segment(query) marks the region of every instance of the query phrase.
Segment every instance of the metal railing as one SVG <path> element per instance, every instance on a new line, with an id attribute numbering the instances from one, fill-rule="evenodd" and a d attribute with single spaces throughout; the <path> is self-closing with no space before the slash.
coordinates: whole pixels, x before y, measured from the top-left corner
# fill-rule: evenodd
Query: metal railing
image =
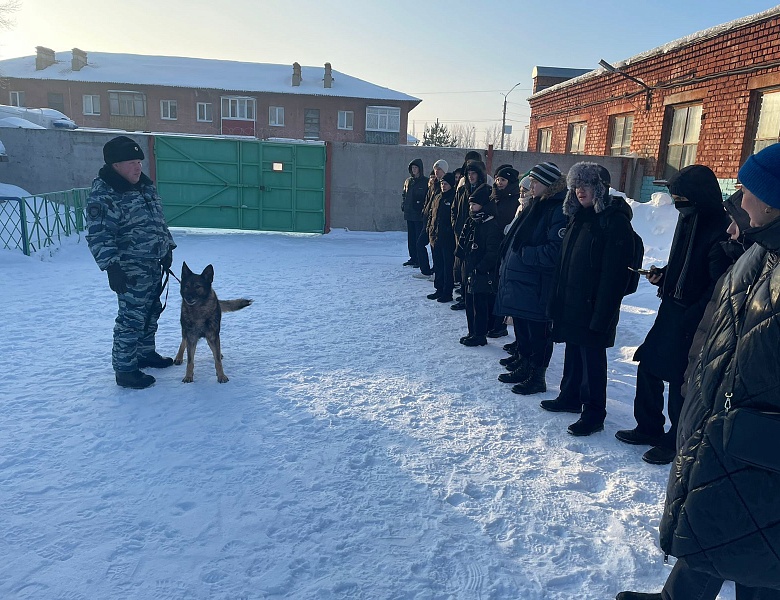
<path id="1" fill-rule="evenodd" d="M 46 247 L 58 244 L 62 238 L 83 231 L 85 227 L 84 210 L 89 192 L 89 188 L 75 188 L 70 190 L 54 192 L 23 197 L 0 196 L 0 247 L 6 249 L 19 249 L 27 256 Z"/>

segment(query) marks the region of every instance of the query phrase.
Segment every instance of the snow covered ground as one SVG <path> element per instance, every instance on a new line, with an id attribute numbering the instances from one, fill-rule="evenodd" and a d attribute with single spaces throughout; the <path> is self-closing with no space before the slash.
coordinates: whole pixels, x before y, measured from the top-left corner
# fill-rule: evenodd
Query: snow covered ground
<path id="1" fill-rule="evenodd" d="M 633 427 L 632 404 L 636 367 L 629 359 L 651 324 L 658 304 L 654 288 L 643 279 L 638 293 L 625 299 L 615 348 L 610 350 L 607 429 L 585 439 L 565 433 L 574 416 L 541 411 L 539 400 L 556 397 L 564 348 L 556 347 L 545 394 L 520 398 L 497 380 L 506 337 L 481 348 L 466 348 L 456 341 L 465 333 L 465 315 L 424 297 L 433 287 L 404 268 L 406 233 L 333 232 L 325 236 L 176 231 L 175 270 L 184 259 L 195 271 L 214 264 L 216 292 L 223 298 L 252 297 L 255 304 L 223 319 L 224 368 L 231 382 L 218 385 L 207 344 L 199 344 L 193 384 L 181 384 L 184 366 L 155 372 L 156 386 L 134 392 L 115 386 L 109 357 L 116 300 L 81 239 L 29 258 L 13 251 L 0 251 L 3 323 L 0 335 L 0 598 L 61 600 L 190 599 L 611 599 L 623 588 L 658 592 L 669 571 L 656 540 L 668 468 L 648 465 L 639 458 L 646 448 L 623 445 L 612 436 L 617 429 Z M 646 263 L 665 264 L 677 213 L 669 205 L 635 205 L 635 227 L 645 240 Z M 178 284 L 174 281 L 157 337 L 159 350 L 171 356 L 178 348 Z M 733 600 L 733 588 L 726 587 L 719 598 Z"/>

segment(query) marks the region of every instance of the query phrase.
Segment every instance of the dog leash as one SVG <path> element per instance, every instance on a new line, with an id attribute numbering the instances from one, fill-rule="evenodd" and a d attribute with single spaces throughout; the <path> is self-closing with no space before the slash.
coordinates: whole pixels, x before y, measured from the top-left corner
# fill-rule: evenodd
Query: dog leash
<path id="1" fill-rule="evenodd" d="M 163 271 L 164 276 L 161 280 L 161 286 L 159 296 L 162 296 L 163 291 L 165 291 L 165 299 L 163 303 L 158 317 L 160 316 L 167 306 L 168 293 L 169 291 L 168 285 L 170 276 L 173 276 L 181 286 L 181 281 L 169 267 Z M 144 327 L 144 334 L 148 331 L 153 311 L 153 306 L 151 306 L 146 316 Z"/>

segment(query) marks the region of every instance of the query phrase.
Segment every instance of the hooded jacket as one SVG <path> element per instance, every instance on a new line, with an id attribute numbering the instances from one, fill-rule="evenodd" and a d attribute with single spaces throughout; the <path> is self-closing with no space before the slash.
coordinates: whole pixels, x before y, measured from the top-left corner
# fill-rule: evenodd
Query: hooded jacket
<path id="1" fill-rule="evenodd" d="M 726 231 L 730 221 L 723 209 L 721 190 L 714 174 L 707 166 L 691 165 L 678 172 L 669 182 L 670 193 L 687 198 L 691 204 L 686 208 L 675 202 L 676 209 L 681 210 L 676 227 L 668 264 L 661 269 L 663 275 L 659 289 L 661 304 L 654 324 L 633 359 L 642 363 L 643 368 L 658 378 L 671 382 L 682 382 L 693 337 L 718 280 L 731 263 L 720 243 L 728 239 Z"/>
<path id="2" fill-rule="evenodd" d="M 749 407 L 778 412 L 780 407 L 780 305 L 777 301 L 780 287 L 780 219 L 760 228 L 750 229 L 745 233 L 755 242 L 725 276 L 699 360 L 694 371 L 679 422 L 677 454 L 670 473 L 664 512 L 660 526 L 660 544 L 665 553 L 684 558 L 691 568 L 750 587 L 780 588 L 780 474 L 744 464 L 725 452 L 723 433 L 727 395 L 730 394 L 730 408 Z"/>
<path id="3" fill-rule="evenodd" d="M 445 244 L 449 248 L 454 249 L 455 243 L 451 220 L 451 209 L 455 194 L 455 188 L 452 187 L 446 192 L 441 191 L 438 179 L 435 185 L 439 191 L 433 195 L 430 208 L 430 217 L 428 221 L 428 234 L 431 246 L 434 247 L 441 243 Z"/>
<path id="4" fill-rule="evenodd" d="M 531 200 L 528 206 L 513 223 L 500 247 L 499 287 L 494 310 L 495 314 L 523 318 L 536 321 L 548 321 L 547 310 L 556 266 L 558 262 L 567 219 L 562 210 L 563 201 L 566 195 L 566 179 L 562 176 L 548 188 L 545 195 Z"/>
<path id="5" fill-rule="evenodd" d="M 456 191 L 455 198 L 452 205 L 452 222 L 453 228 L 456 238 L 459 238 L 468 217 L 468 198 L 476 188 L 487 182 L 487 176 L 485 164 L 480 161 L 471 160 L 466 163 L 463 177 L 456 187 Z M 468 174 L 469 171 L 474 171 L 478 173 L 477 183 L 472 187 L 469 181 Z"/>
<path id="6" fill-rule="evenodd" d="M 405 180 L 402 193 L 402 210 L 406 221 L 424 221 L 423 210 L 428 190 L 428 178 L 424 173 L 422 160 L 418 158 L 410 162 L 408 166 L 410 177 Z M 417 166 L 420 170 L 417 178 L 411 176 L 412 166 Z"/>
<path id="7" fill-rule="evenodd" d="M 503 190 L 499 189 L 495 183 L 492 185 L 491 201 L 496 205 L 496 217 L 500 225 L 502 230 L 511 223 L 515 216 L 519 206 L 520 190 L 519 181 L 510 181 Z"/>
<path id="8" fill-rule="evenodd" d="M 552 335 L 555 342 L 567 342 L 586 347 L 604 348 L 613 346 L 623 296 L 630 274 L 629 269 L 633 252 L 633 232 L 630 222 L 633 215 L 630 207 L 623 198 L 610 196 L 608 187 L 602 184 L 596 191 L 597 195 L 593 207 L 584 208 L 571 188 L 564 204 L 564 213 L 569 217 L 551 299 L 549 316 L 553 321 Z M 581 162 L 584 177 L 598 178 L 595 167 Z"/>

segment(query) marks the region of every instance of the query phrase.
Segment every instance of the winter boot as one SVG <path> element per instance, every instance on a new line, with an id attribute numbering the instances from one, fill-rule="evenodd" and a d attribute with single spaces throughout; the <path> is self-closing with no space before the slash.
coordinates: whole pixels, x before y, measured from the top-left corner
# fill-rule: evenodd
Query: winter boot
<path id="1" fill-rule="evenodd" d="M 411 258 L 410 259 L 405 262 L 404 262 L 402 266 L 409 266 L 413 267 L 417 266 L 415 261 Z"/>
<path id="2" fill-rule="evenodd" d="M 464 301 L 461 299 L 457 299 L 455 303 L 456 304 L 451 305 L 450 308 L 452 310 L 465 310 L 466 306 Z"/>
<path id="3" fill-rule="evenodd" d="M 625 591 L 620 593 L 616 596 L 616 600 L 662 600 L 662 593 L 642 593 L 630 591 Z"/>
<path id="4" fill-rule="evenodd" d="M 511 361 L 505 365 L 505 369 L 510 372 L 517 370 L 521 365 L 523 361 L 523 357 L 518 355 L 513 358 L 515 359 Z"/>
<path id="5" fill-rule="evenodd" d="M 451 295 L 449 296 L 443 295 L 437 298 L 437 302 L 442 303 L 452 302 L 453 300 L 452 296 Z"/>
<path id="6" fill-rule="evenodd" d="M 524 381 L 528 378 L 531 369 L 530 360 L 526 357 L 520 356 L 518 361 L 516 362 L 517 366 L 514 370 L 508 373 L 503 373 L 498 376 L 498 380 L 505 383 L 519 383 Z"/>
<path id="7" fill-rule="evenodd" d="M 567 429 L 568 433 L 575 436 L 588 436 L 604 429 L 604 423 L 603 418 L 601 419 L 594 418 L 593 416 L 583 412 L 583 413 L 578 421 L 570 425 Z"/>
<path id="8" fill-rule="evenodd" d="M 512 363 L 516 362 L 518 360 L 519 356 L 515 354 L 513 354 L 505 358 L 500 359 L 499 362 L 500 365 L 507 367 Z M 515 369 L 511 369 L 509 370 L 513 370 Z"/>
<path id="9" fill-rule="evenodd" d="M 463 341 L 463 345 L 469 347 L 483 346 L 487 345 L 487 340 L 485 336 L 470 336 Z"/>
<path id="10" fill-rule="evenodd" d="M 671 463 L 674 459 L 676 455 L 676 451 L 674 449 L 663 446 L 655 446 L 643 454 L 642 459 L 649 464 L 660 465 L 666 465 Z"/>
<path id="11" fill-rule="evenodd" d="M 546 392 L 546 379 L 545 381 L 546 368 L 543 368 L 531 366 L 527 378 L 521 382 L 513 386 L 511 392 L 522 395 L 529 395 Z"/>
<path id="12" fill-rule="evenodd" d="M 553 400 L 543 400 L 540 404 L 542 409 L 552 412 L 566 412 L 580 414 L 582 410 L 581 404 L 575 404 L 562 398 L 560 396 Z"/>
<path id="13" fill-rule="evenodd" d="M 460 344 L 464 344 L 466 340 L 472 337 L 472 336 L 473 335 L 469 334 L 465 336 L 464 336 L 459 339 Z"/>
<path id="14" fill-rule="evenodd" d="M 146 374 L 139 370 L 138 370 L 128 372 L 118 371 L 116 373 L 116 384 L 122 387 L 134 389 L 143 389 L 149 387 L 155 383 L 155 377 Z"/>
<path id="15" fill-rule="evenodd" d="M 167 357 L 163 357 L 155 351 L 143 357 L 138 358 L 138 369 L 149 368 L 166 368 L 173 365 L 173 358 Z"/>
<path id="16" fill-rule="evenodd" d="M 619 430 L 615 433 L 615 437 L 622 442 L 633 445 L 642 445 L 657 446 L 661 444 L 663 440 L 663 435 L 653 435 L 642 432 L 638 427 L 630 430 Z"/>
<path id="17" fill-rule="evenodd" d="M 508 336 L 508 331 L 506 327 L 501 327 L 496 329 L 492 330 L 487 333 L 487 337 L 492 338 L 498 338 Z"/>
<path id="18" fill-rule="evenodd" d="M 437 300 L 439 297 L 439 293 L 437 290 L 436 292 L 426 295 L 426 298 L 432 300 Z"/>
<path id="19" fill-rule="evenodd" d="M 517 341 L 515 341 L 504 345 L 503 348 L 504 351 L 510 354 L 516 354 L 517 352 L 517 348 L 518 346 Z"/>

